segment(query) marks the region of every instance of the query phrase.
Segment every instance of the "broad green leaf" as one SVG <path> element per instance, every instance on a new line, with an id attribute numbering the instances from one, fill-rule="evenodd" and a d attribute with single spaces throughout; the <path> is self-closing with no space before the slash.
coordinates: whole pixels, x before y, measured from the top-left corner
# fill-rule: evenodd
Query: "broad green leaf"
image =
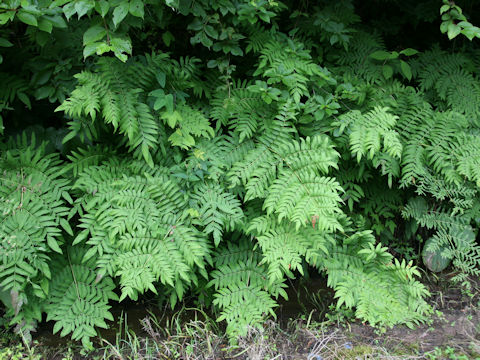
<path id="1" fill-rule="evenodd" d="M 114 52 L 115 56 L 120 60 L 123 62 L 126 62 L 128 60 L 128 56 L 126 54 L 118 52 Z"/>
<path id="2" fill-rule="evenodd" d="M 376 60 L 386 60 L 391 58 L 391 53 L 390 53 L 386 51 L 378 50 L 380 51 L 376 51 L 370 54 L 370 57 Z"/>
<path id="3" fill-rule="evenodd" d="M 450 9 L 450 5 L 442 5 L 440 9 L 440 14 L 442 14 Z"/>
<path id="4" fill-rule="evenodd" d="M 120 53 L 124 53 L 131 54 L 132 52 L 132 48 L 130 40 L 125 38 L 116 37 L 111 39 L 111 43 L 110 41 L 112 51 Z"/>
<path id="5" fill-rule="evenodd" d="M 0 38 L 0 47 L 10 47 L 14 45 L 8 40 L 4 38 Z"/>
<path id="6" fill-rule="evenodd" d="M 391 78 L 393 74 L 393 68 L 391 66 L 387 65 L 383 65 L 382 70 L 384 77 L 387 79 Z"/>
<path id="7" fill-rule="evenodd" d="M 175 39 L 171 32 L 169 31 L 167 31 L 162 34 L 162 39 L 166 46 L 169 47 L 172 41 L 173 40 Z"/>
<path id="8" fill-rule="evenodd" d="M 167 112 L 172 113 L 173 111 L 174 106 L 173 95 L 171 94 L 167 94 L 165 97 L 165 104 Z"/>
<path id="9" fill-rule="evenodd" d="M 162 89 L 157 89 L 152 91 L 147 95 L 151 96 L 156 97 L 164 97 L 165 95 L 164 90 Z"/>
<path id="10" fill-rule="evenodd" d="M 22 0 L 21 3 L 21 8 L 25 11 L 37 17 L 41 16 L 43 15 L 43 11 L 39 9 L 36 3 L 38 2 L 36 1 L 34 2 L 30 0 Z M 13 5 L 15 6 L 12 7 L 18 7 L 12 4 Z"/>
<path id="11" fill-rule="evenodd" d="M 410 66 L 409 66 L 405 61 L 401 60 L 400 63 L 401 70 L 404 76 L 410 81 L 412 77 L 412 74 Z"/>
<path id="12" fill-rule="evenodd" d="M 449 23 L 447 35 L 450 40 L 456 37 L 461 31 L 461 27 L 455 24 L 451 23 L 450 25 Z"/>
<path id="13" fill-rule="evenodd" d="M 59 15 L 52 16 L 44 15 L 45 16 L 43 17 L 47 19 L 52 23 L 53 27 L 60 28 L 67 28 L 67 25 L 63 17 Z"/>
<path id="14" fill-rule="evenodd" d="M 117 27 L 119 23 L 123 21 L 123 20 L 127 15 L 129 11 L 129 2 L 125 1 L 121 3 L 116 7 L 115 8 L 113 12 L 113 22 L 115 26 L 116 27 Z"/>
<path id="15" fill-rule="evenodd" d="M 15 16 L 15 12 L 6 12 L 4 13 L 0 13 L 0 25 L 4 25 L 5 24 L 9 21 L 11 21 L 13 20 Z"/>
<path id="16" fill-rule="evenodd" d="M 204 29 L 208 36 L 209 36 L 215 39 L 218 39 L 218 33 L 216 29 L 210 25 L 206 25 Z"/>
<path id="17" fill-rule="evenodd" d="M 51 33 L 53 28 L 53 24 L 48 20 L 44 18 L 40 18 L 38 22 L 38 28 L 43 31 L 49 33 Z"/>
<path id="18" fill-rule="evenodd" d="M 97 47 L 102 43 L 93 43 L 86 45 L 83 50 L 83 56 L 85 59 L 90 56 L 91 56 L 97 52 Z"/>
<path id="19" fill-rule="evenodd" d="M 107 14 L 110 8 L 109 2 L 105 0 L 98 0 L 100 1 L 96 1 L 95 8 L 98 14 L 104 18 Z"/>
<path id="20" fill-rule="evenodd" d="M 72 1 L 70 0 L 55 0 L 50 3 L 49 8 L 52 9 L 59 7 L 61 7 L 70 2 Z"/>
<path id="21" fill-rule="evenodd" d="M 97 55 L 101 55 L 108 52 L 112 50 L 110 46 L 104 41 L 105 42 L 96 43 L 99 45 L 96 45 L 96 53 Z"/>
<path id="22" fill-rule="evenodd" d="M 166 102 L 164 97 L 158 97 L 154 104 L 154 110 L 156 111 L 162 108 L 166 105 Z"/>
<path id="23" fill-rule="evenodd" d="M 23 10 L 20 10 L 17 14 L 18 19 L 24 23 L 33 26 L 37 26 L 38 24 L 37 18 L 33 15 Z"/>
<path id="24" fill-rule="evenodd" d="M 399 53 L 407 56 L 411 56 L 417 54 L 418 52 L 417 50 L 410 48 L 408 48 L 403 50 Z"/>
<path id="25" fill-rule="evenodd" d="M 103 27 L 99 25 L 96 25 L 91 27 L 84 33 L 83 38 L 83 44 L 86 45 L 102 40 L 106 35 L 107 33 L 104 27 Z M 84 57 L 86 57 L 85 54 Z"/>
<path id="26" fill-rule="evenodd" d="M 449 22 L 450 21 L 445 21 L 441 23 L 440 28 L 441 33 L 446 33 L 448 29 L 449 23 L 450 25 L 451 21 Z"/>
<path id="27" fill-rule="evenodd" d="M 73 2 L 67 4 L 62 8 L 64 14 L 68 21 L 76 12 L 76 10 Z"/>
<path id="28" fill-rule="evenodd" d="M 77 0 L 74 4 L 75 10 L 78 16 L 78 18 L 80 18 L 85 15 L 92 9 L 94 8 L 95 4 L 94 0 Z"/>
<path id="29" fill-rule="evenodd" d="M 163 118 L 166 120 L 168 125 L 172 128 L 174 128 L 175 127 L 177 123 L 181 123 L 182 119 L 182 117 L 178 111 L 175 111 L 171 113 L 168 112 L 163 114 Z"/>
<path id="30" fill-rule="evenodd" d="M 129 11 L 131 15 L 142 18 L 144 17 L 144 2 L 141 0 L 131 0 L 130 2 Z"/>

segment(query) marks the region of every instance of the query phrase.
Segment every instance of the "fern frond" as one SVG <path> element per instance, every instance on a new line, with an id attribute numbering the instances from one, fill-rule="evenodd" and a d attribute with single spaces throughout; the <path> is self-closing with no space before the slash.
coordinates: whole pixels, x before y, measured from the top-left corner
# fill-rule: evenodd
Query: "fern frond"
<path id="1" fill-rule="evenodd" d="M 424 299 L 429 294 L 424 285 L 414 279 L 420 275 L 418 270 L 413 266 L 404 262 L 392 261 L 392 257 L 381 244 L 375 245 L 375 240 L 370 231 L 360 231 L 343 239 L 343 244 L 334 244 L 329 250 L 329 257 L 321 258 L 318 265 L 325 268 L 328 276 L 328 284 L 335 289 L 338 307 L 356 308 L 355 312 L 356 316 L 372 324 L 389 327 L 398 324 L 406 324 L 411 327 L 425 320 L 431 309 Z M 395 315 L 386 316 L 394 309 Z"/>
<path id="2" fill-rule="evenodd" d="M 398 117 L 389 113 L 389 108 L 376 107 L 375 109 L 365 114 L 361 114 L 359 110 L 354 110 L 340 116 L 338 121 L 334 122 L 334 125 L 338 126 L 340 134 L 346 131 L 349 135 L 349 141 L 352 153 L 356 156 L 358 162 L 364 157 L 372 158 L 381 151 L 385 152 L 390 156 L 400 159 L 401 158 L 403 146 L 398 133 L 393 129 L 398 119 Z"/>
<path id="3" fill-rule="evenodd" d="M 233 166 L 229 173 L 229 177 L 233 186 L 243 182 L 247 191 L 245 198 L 247 200 L 258 197 L 265 197 L 266 191 L 273 182 L 275 178 L 283 173 L 299 172 L 303 170 L 316 172 L 327 173 L 329 169 L 337 166 L 338 153 L 334 149 L 328 138 L 322 135 L 311 138 L 301 139 L 300 142 L 294 141 L 277 148 L 268 148 L 261 145 L 250 151 L 243 161 L 239 162 Z"/>
<path id="4" fill-rule="evenodd" d="M 240 201 L 232 194 L 224 191 L 220 185 L 203 185 L 196 188 L 192 195 L 191 199 L 195 202 L 195 207 L 198 211 L 199 219 L 196 223 L 204 227 L 204 233 L 213 235 L 215 246 L 218 246 L 222 239 L 224 230 L 234 230 L 236 226 L 242 222 L 243 218 L 243 213 Z"/>
<path id="5" fill-rule="evenodd" d="M 282 296 L 286 299 L 287 295 L 284 289 L 285 286 L 282 281 L 268 281 L 265 266 L 258 264 L 256 255 L 250 244 L 242 240 L 239 245 L 231 245 L 219 249 L 214 260 L 217 265 L 217 269 L 213 271 L 209 286 L 215 288 L 213 304 L 222 310 L 218 320 L 226 320 L 228 332 L 235 335 L 245 334 L 249 326 L 259 326 L 266 316 L 270 315 L 275 316 L 273 309 L 278 305 L 272 297 Z"/>
<path id="6" fill-rule="evenodd" d="M 181 148 L 188 149 L 195 145 L 195 137 L 201 137 L 210 138 L 214 136 L 214 131 L 210 124 L 209 120 L 204 115 L 201 111 L 195 109 L 187 105 L 180 105 L 172 113 L 168 112 L 164 112 L 162 116 L 163 119 L 170 127 L 176 130 L 170 135 L 168 139 L 173 146 L 178 146 Z"/>
<path id="7" fill-rule="evenodd" d="M 297 230 L 301 227 L 309 223 L 313 223 L 317 219 L 318 228 L 322 231 L 326 230 L 330 231 L 341 230 L 341 226 L 337 220 L 338 215 L 343 213 L 338 204 L 342 201 L 339 193 L 344 191 L 335 179 L 326 177 L 318 177 L 314 172 L 303 170 L 301 171 L 294 171 L 290 174 L 279 177 L 269 188 L 264 207 L 268 214 L 277 214 L 279 222 L 284 218 L 293 222 Z"/>
<path id="8" fill-rule="evenodd" d="M 269 84 L 281 83 L 286 87 L 291 97 L 296 104 L 300 103 L 301 96 L 309 96 L 309 83 L 312 79 L 325 80 L 330 79 L 324 70 L 318 65 L 313 62 L 309 50 L 300 42 L 288 39 L 285 41 L 272 40 L 263 47 L 261 51 L 260 61 L 254 75 L 261 74 L 269 79 Z"/>
<path id="9" fill-rule="evenodd" d="M 234 81 L 228 91 L 221 90 L 216 93 L 215 97 L 211 102 L 212 106 L 211 115 L 213 119 L 217 121 L 217 127 L 220 125 L 228 125 L 229 129 L 238 134 L 240 143 L 243 141 L 252 137 L 269 113 L 268 106 L 262 98 L 260 94 L 249 90 L 246 82 Z"/>
<path id="10" fill-rule="evenodd" d="M 157 294 L 154 284 L 159 279 L 161 283 L 174 287 L 176 281 L 182 279 L 186 281 L 190 280 L 189 274 L 190 268 L 184 263 L 182 255 L 175 244 L 166 237 L 170 230 L 154 231 L 148 233 L 140 230 L 133 233 L 127 233 L 123 235 L 120 241 L 120 249 L 114 256 L 114 267 L 116 270 L 116 276 L 120 276 L 120 281 L 122 290 L 121 301 L 128 296 L 135 301 L 138 297 L 138 293 L 143 293 L 150 290 Z"/>
<path id="11" fill-rule="evenodd" d="M 268 263 L 268 277 L 271 283 L 283 279 L 285 274 L 289 277 L 293 276 L 293 271 L 298 271 L 303 275 L 303 259 L 311 264 L 315 264 L 319 262 L 318 258 L 328 256 L 327 242 L 332 241 L 330 234 L 315 228 L 315 223 L 310 227 L 304 227 L 297 231 L 287 222 L 277 223 L 275 218 L 266 216 L 262 216 L 251 221 L 247 232 L 255 234 L 256 239 L 262 250 L 263 257 L 262 261 Z"/>
<path id="12" fill-rule="evenodd" d="M 142 82 L 141 72 L 132 74 L 130 67 L 115 59 L 102 58 L 98 64 L 96 72 L 83 72 L 76 75 L 79 84 L 66 101 L 56 111 L 63 111 L 69 116 L 75 118 L 86 116 L 95 121 L 97 113 L 101 113 L 106 124 L 110 124 L 128 139 L 128 143 L 133 149 L 140 148 L 141 154 L 148 163 L 153 167 L 153 161 L 150 153 L 151 149 L 156 148 L 159 131 L 157 122 L 151 113 L 150 109 L 142 100 L 144 89 L 138 87 Z"/>
<path id="13" fill-rule="evenodd" d="M 86 260 L 95 256 L 101 273 L 107 273 L 113 276 L 119 276 L 122 292 L 121 299 L 128 297 L 136 300 L 139 294 L 149 290 L 156 292 L 157 281 L 172 290 L 177 298 L 182 298 L 185 288 L 196 278 L 192 270 L 196 267 L 206 276 L 205 267 L 210 261 L 210 246 L 205 236 L 196 229 L 183 222 L 187 201 L 185 192 L 165 168 L 157 167 L 151 168 L 143 162 L 137 164 L 127 159 L 113 158 L 100 164 L 87 167 L 80 173 L 74 187 L 78 195 L 76 203 L 80 210 L 80 228 L 84 229 L 77 235 L 74 244 L 84 242 L 89 245 L 89 250 L 84 256 Z M 227 202 L 232 200 L 227 196 L 219 207 L 231 216 Z M 234 221 L 222 214 L 226 229 Z M 213 205 L 218 206 L 214 200 Z"/>
<path id="14" fill-rule="evenodd" d="M 73 201 L 69 195 L 70 181 L 62 176 L 66 170 L 57 154 L 45 154 L 45 144 L 36 147 L 33 139 L 31 144 L 19 149 L 8 149 L 0 154 L 0 195 L 2 212 L 0 218 L 0 233 L 3 240 L 0 244 L 2 251 L 0 266 L 0 287 L 6 290 L 22 291 L 30 284 L 34 284 L 44 279 L 50 279 L 51 275 L 49 267 L 49 251 L 63 253 L 60 247 L 63 242 L 62 228 L 71 235 L 72 230 L 66 220 L 69 210 L 65 203 Z"/>
<path id="15" fill-rule="evenodd" d="M 340 68 L 341 72 L 345 74 L 347 78 L 359 78 L 363 79 L 369 83 L 374 83 L 382 81 L 382 75 L 381 68 L 368 56 L 377 50 L 384 50 L 384 42 L 378 34 L 371 34 L 361 31 L 357 31 L 350 40 L 348 46 L 348 51 L 342 52 L 335 56 L 339 59 L 335 62 L 341 66 Z"/>
<path id="16" fill-rule="evenodd" d="M 97 146 L 86 148 L 79 148 L 78 147 L 76 151 L 72 151 L 71 155 L 66 155 L 70 162 L 69 166 L 70 166 L 73 172 L 74 178 L 85 169 L 90 166 L 94 165 L 98 165 L 105 160 L 107 160 L 114 152 L 110 149 L 106 147 L 97 145 Z"/>
<path id="17" fill-rule="evenodd" d="M 421 55 L 416 65 L 420 81 L 421 88 L 425 90 L 434 89 L 438 95 L 440 99 L 445 100 L 451 109 L 457 112 L 463 113 L 474 117 L 478 116 L 479 110 L 477 105 L 480 98 L 480 86 L 477 79 L 467 70 L 470 61 L 464 54 L 450 54 L 438 49 L 434 49 Z"/>
<path id="18" fill-rule="evenodd" d="M 115 285 L 109 276 L 98 276 L 95 271 L 95 258 L 86 262 L 82 261 L 87 249 L 79 247 L 71 247 L 66 252 L 66 256 L 57 256 L 52 263 L 54 264 L 53 273 L 48 302 L 46 307 L 47 319 L 56 321 L 52 332 L 56 333 L 61 330 L 60 335 L 64 336 L 70 333 L 73 340 L 81 340 L 84 346 L 93 348 L 90 338 L 97 335 L 94 327 L 108 328 L 105 320 L 113 321 L 113 317 L 110 311 L 109 300 L 118 300 L 117 295 L 113 292 Z"/>

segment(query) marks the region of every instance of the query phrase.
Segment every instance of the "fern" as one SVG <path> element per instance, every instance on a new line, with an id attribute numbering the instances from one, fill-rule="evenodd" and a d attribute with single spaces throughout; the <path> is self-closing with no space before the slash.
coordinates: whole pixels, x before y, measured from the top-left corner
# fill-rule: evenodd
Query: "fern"
<path id="1" fill-rule="evenodd" d="M 314 172 L 304 171 L 297 171 L 276 180 L 269 189 L 269 193 L 264 204 L 267 214 L 276 213 L 280 222 L 284 217 L 294 223 L 297 229 L 306 224 L 318 219 L 318 228 L 321 230 L 341 230 L 341 226 L 336 219 L 342 212 L 339 206 L 341 199 L 338 193 L 342 191 L 341 187 L 333 178 L 321 177 L 316 176 Z"/>
<path id="2" fill-rule="evenodd" d="M 243 221 L 243 212 L 240 206 L 241 202 L 230 193 L 225 193 L 220 186 L 205 185 L 196 189 L 192 195 L 192 199 L 198 212 L 199 219 L 198 224 L 204 226 L 204 233 L 213 235 L 215 246 L 218 246 L 222 239 L 224 230 L 233 230 Z"/>
<path id="3" fill-rule="evenodd" d="M 354 309 L 357 318 L 379 327 L 423 322 L 432 310 L 425 300 L 429 293 L 418 280 L 419 269 L 402 258 L 413 254 L 396 250 L 415 247 L 428 237 L 431 251 L 442 251 L 458 272 L 454 280 L 465 281 L 472 275 L 479 276 L 480 262 L 478 236 L 480 169 L 479 114 L 480 87 L 476 44 L 442 42 L 429 50 L 423 45 L 435 43 L 438 29 L 424 32 L 420 40 L 404 37 L 424 18 L 434 24 L 439 10 L 429 13 L 432 4 L 422 4 L 408 9 L 397 1 L 384 5 L 343 0 L 329 4 L 301 2 L 249 1 L 109 1 L 109 7 L 89 1 L 55 1 L 48 8 L 29 0 L 0 5 L 0 17 L 0 59 L 4 89 L 0 92 L 1 130 L 5 133 L 0 150 L 0 292 L 13 322 L 28 332 L 45 314 L 55 322 L 55 331 L 91 346 L 96 327 L 105 327 L 112 318 L 109 308 L 115 301 L 136 300 L 149 291 L 174 307 L 178 301 L 197 295 L 224 319 L 232 339 L 273 315 L 280 296 L 286 298 L 286 282 L 315 268 L 326 276 L 340 306 Z M 46 99 L 62 102 L 53 117 Z M 469 37 L 476 35 L 474 26 L 461 30 Z M 447 32 L 452 38 L 458 28 L 452 23 Z M 383 16 L 399 11 L 395 22 Z M 40 144 L 37 139 L 51 139 L 52 145 Z M 27 36 L 17 36 L 21 27 Z"/>
<path id="4" fill-rule="evenodd" d="M 13 142 L 3 150 L 0 162 L 2 171 L 0 191 L 0 197 L 2 201 L 2 215 L 0 231 L 5 240 L 1 242 L 2 252 L 0 279 L 0 285 L 3 289 L 19 292 L 25 291 L 27 287 L 32 286 L 36 289 L 38 296 L 46 296 L 41 286 L 51 278 L 50 265 L 50 252 L 63 253 L 60 247 L 63 242 L 62 228 L 71 235 L 72 230 L 66 219 L 69 210 L 66 204 L 72 200 L 68 192 L 70 188 L 70 181 L 62 176 L 66 170 L 57 154 L 45 154 L 45 144 L 36 146 L 34 137 L 30 144 L 25 135 L 17 143 Z"/>
<path id="5" fill-rule="evenodd" d="M 139 147 L 143 156 L 147 162 L 153 165 L 150 150 L 156 146 L 158 134 L 158 126 L 148 106 L 140 100 L 144 90 L 138 87 L 142 80 L 137 73 L 138 67 L 125 65 L 118 61 L 105 59 L 99 62 L 97 73 L 84 72 L 77 75 L 79 86 L 73 91 L 71 95 L 57 110 L 63 110 L 68 116 L 75 117 L 88 116 L 94 121 L 99 111 L 106 123 L 111 125 L 122 134 L 127 137 L 129 146 L 133 149 Z M 139 84 L 132 84 L 132 79 L 139 79 Z"/>
<path id="6" fill-rule="evenodd" d="M 117 295 L 113 292 L 115 285 L 110 277 L 96 274 L 95 269 L 95 259 L 91 257 L 90 261 L 81 261 L 87 249 L 78 247 L 69 247 L 66 252 L 66 256 L 57 256 L 53 259 L 52 278 L 49 294 L 48 302 L 46 306 L 47 320 L 55 321 L 53 333 L 59 332 L 62 337 L 72 332 L 72 340 L 81 340 L 84 346 L 88 348 L 93 348 L 90 338 L 96 336 L 95 327 L 108 328 L 105 320 L 113 321 L 113 317 L 110 311 L 109 300 L 118 300 Z"/>
<path id="7" fill-rule="evenodd" d="M 239 245 L 231 245 L 227 247 L 219 248 L 214 259 L 217 269 L 211 274 L 212 279 L 208 285 L 216 289 L 213 304 L 223 309 L 218 320 L 226 320 L 228 325 L 227 332 L 233 335 L 245 335 L 249 326 L 259 326 L 266 315 L 275 315 L 273 311 L 277 304 L 273 297 L 277 298 L 279 295 L 287 299 L 287 295 L 284 289 L 285 285 L 282 280 L 268 281 L 265 266 L 258 263 L 258 256 L 247 241 L 243 240 Z"/>
<path id="8" fill-rule="evenodd" d="M 234 82 L 227 92 L 223 90 L 216 93 L 215 97 L 212 101 L 212 106 L 211 115 L 213 119 L 217 121 L 217 126 L 222 125 L 227 125 L 231 130 L 236 132 L 239 136 L 239 142 L 252 137 L 259 127 L 268 113 L 267 106 L 259 94 L 254 92 L 249 89 L 246 83 Z"/>
<path id="9" fill-rule="evenodd" d="M 444 248 L 441 255 L 448 259 L 453 259 L 453 264 L 461 271 L 454 279 L 459 280 L 464 279 L 466 275 L 478 275 L 480 266 L 480 247 L 475 241 L 475 234 L 470 225 L 472 214 L 466 213 L 462 215 L 456 214 L 453 217 L 449 208 L 433 210 L 423 198 L 414 198 L 409 201 L 402 214 L 406 218 L 413 218 L 421 225 L 430 229 L 436 230 L 432 237 L 428 251 L 436 251 Z"/>
<path id="10" fill-rule="evenodd" d="M 286 177 L 302 170 L 327 173 L 330 167 L 336 167 L 336 163 L 338 155 L 326 137 L 319 136 L 311 139 L 301 140 L 301 142 L 293 141 L 277 148 L 270 148 L 261 144 L 246 154 L 245 159 L 235 164 L 229 172 L 229 177 L 233 186 L 244 182 L 247 191 L 246 196 L 246 200 L 258 197 L 263 197 L 267 186 L 273 182 L 275 175 L 284 173 Z"/>
<path id="11" fill-rule="evenodd" d="M 449 54 L 442 51 L 437 48 L 422 55 L 416 65 L 422 89 L 427 90 L 431 89 L 435 91 L 440 99 L 445 100 L 450 108 L 455 111 L 473 116 L 478 116 L 478 111 L 477 105 L 480 95 L 480 89 L 477 81 L 469 70 L 469 66 L 470 60 L 462 54 Z"/>
<path id="12" fill-rule="evenodd" d="M 283 41 L 272 41 L 266 44 L 261 51 L 260 61 L 255 75 L 261 74 L 269 78 L 268 83 L 282 83 L 288 90 L 290 95 L 295 103 L 299 103 L 302 96 L 309 96 L 308 86 L 309 80 L 317 79 L 322 82 L 331 80 L 327 70 L 325 70 L 313 62 L 309 51 L 305 49 L 303 44 L 289 40 Z"/>
<path id="13" fill-rule="evenodd" d="M 156 292 L 155 284 L 158 280 L 164 285 L 175 289 L 178 299 L 183 297 L 184 289 L 192 280 L 192 267 L 196 266 L 204 270 L 209 257 L 210 249 L 203 235 L 194 228 L 181 223 L 187 203 L 178 184 L 172 179 L 166 178 L 166 169 L 138 166 L 122 159 L 114 159 L 99 165 L 91 165 L 81 172 L 73 187 L 77 194 L 77 208 L 81 215 L 79 227 L 83 229 L 76 237 L 74 244 L 86 242 L 90 249 L 84 256 L 85 261 L 94 255 L 98 257 L 97 264 L 103 273 L 107 273 L 111 276 L 119 276 L 122 293 L 120 299 L 127 297 L 137 300 L 138 294 L 150 290 Z"/>
<path id="14" fill-rule="evenodd" d="M 345 74 L 348 79 L 353 79 L 357 77 L 365 80 L 370 83 L 380 82 L 382 77 L 381 70 L 369 56 L 371 54 L 376 51 L 384 49 L 383 41 L 378 34 L 369 34 L 360 30 L 350 38 L 348 50 L 335 55 L 338 65 L 340 65 L 340 72 Z"/>
<path id="15" fill-rule="evenodd" d="M 378 153 L 382 151 L 395 158 L 401 158 L 402 152 L 402 144 L 397 133 L 393 129 L 396 123 L 397 119 L 396 115 L 389 114 L 387 108 L 376 108 L 363 116 L 359 111 L 348 112 L 340 117 L 338 121 L 333 123 L 339 128 L 339 134 L 342 134 L 345 130 L 348 134 L 352 153 L 355 155 L 358 161 L 365 156 L 371 159 Z"/>
<path id="16" fill-rule="evenodd" d="M 348 308 L 356 307 L 355 313 L 357 317 L 373 324 L 389 327 L 399 323 L 405 323 L 411 327 L 416 323 L 422 322 L 430 312 L 430 308 L 423 298 L 429 295 L 424 285 L 417 281 L 415 277 L 420 275 L 416 267 L 394 259 L 380 243 L 375 246 L 375 240 L 370 231 L 360 231 L 349 236 L 345 236 L 340 244 L 335 244 L 329 251 L 329 257 L 319 259 L 317 266 L 324 267 L 328 275 L 328 284 L 336 290 L 337 307 L 344 305 Z"/>
<path id="17" fill-rule="evenodd" d="M 305 227 L 297 231 L 287 222 L 276 223 L 275 219 L 267 216 L 262 216 L 252 220 L 249 225 L 248 231 L 254 235 L 262 251 L 263 257 L 262 261 L 268 263 L 268 279 L 273 282 L 283 279 L 285 275 L 292 278 L 295 270 L 303 274 L 304 259 L 309 263 L 316 263 L 318 259 L 329 255 L 328 252 L 326 242 L 335 240 L 325 231 L 315 229 L 315 221 L 311 227 Z"/>
<path id="18" fill-rule="evenodd" d="M 166 112 L 161 116 L 169 126 L 176 129 L 170 136 L 168 139 L 172 145 L 187 149 L 195 145 L 195 141 L 194 136 L 198 137 L 202 136 L 206 138 L 213 137 L 214 131 L 206 117 L 199 111 L 191 108 L 185 105 L 177 107 L 172 113 Z"/>

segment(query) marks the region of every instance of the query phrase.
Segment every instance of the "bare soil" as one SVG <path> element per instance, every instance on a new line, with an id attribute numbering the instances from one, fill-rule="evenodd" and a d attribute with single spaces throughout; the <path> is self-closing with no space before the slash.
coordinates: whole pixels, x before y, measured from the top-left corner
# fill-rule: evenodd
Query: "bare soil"
<path id="1" fill-rule="evenodd" d="M 370 326 L 346 319 L 339 324 L 326 323 L 325 315 L 332 300 L 332 294 L 321 280 L 310 280 L 306 283 L 292 284 L 289 295 L 290 299 L 279 307 L 276 321 L 268 321 L 263 330 L 252 329 L 246 337 L 241 338 L 236 346 L 230 345 L 221 331 L 212 331 L 210 325 L 215 322 L 207 318 L 183 318 L 176 323 L 177 332 L 172 332 L 165 338 L 167 323 L 157 322 L 155 328 L 152 316 L 143 305 L 123 310 L 128 314 L 127 328 L 135 333 L 136 351 L 127 346 L 127 341 L 116 342 L 113 332 L 102 335 L 112 345 L 89 355 L 81 355 L 75 350 L 75 355 L 69 359 L 183 359 L 187 360 L 200 359 L 220 360 L 224 359 L 249 360 L 282 359 L 286 360 L 377 359 L 445 359 L 458 360 L 471 359 L 480 360 L 480 279 L 471 279 L 472 286 L 469 291 L 450 282 L 448 273 L 438 277 L 429 274 L 425 279 L 432 294 L 430 301 L 436 311 L 431 321 L 412 330 L 404 326 L 397 326 L 382 333 Z M 75 344 L 59 343 L 59 338 L 50 334 L 51 329 L 47 328 L 39 331 L 36 338 L 39 348 L 43 348 L 45 359 L 64 359 L 62 354 L 67 346 L 75 349 Z M 145 348 L 153 345 L 158 349 L 154 355 Z M 449 349 L 448 353 L 441 349 Z"/>
<path id="2" fill-rule="evenodd" d="M 429 277 L 429 285 L 432 296 L 430 300 L 437 313 L 432 319 L 431 323 L 422 325 L 413 330 L 403 326 L 398 326 L 379 334 L 377 330 L 363 324 L 354 322 L 344 326 L 331 328 L 324 335 L 335 333 L 338 338 L 345 343 L 349 340 L 347 348 L 353 352 L 356 347 L 370 348 L 384 351 L 383 355 L 377 353 L 371 356 L 360 356 L 359 359 L 367 358 L 372 359 L 377 358 L 418 359 L 428 358 L 428 354 L 433 354 L 435 349 L 453 348 L 457 356 L 463 354 L 468 359 L 480 359 L 480 279 L 471 279 L 472 288 L 468 292 L 460 286 L 456 286 L 448 281 L 448 274 L 438 278 Z M 344 350 L 339 357 L 321 356 L 321 360 L 349 358 Z M 319 360 L 313 356 L 308 357 L 310 349 L 304 349 L 303 358 Z M 337 344 L 332 348 L 339 348 Z"/>

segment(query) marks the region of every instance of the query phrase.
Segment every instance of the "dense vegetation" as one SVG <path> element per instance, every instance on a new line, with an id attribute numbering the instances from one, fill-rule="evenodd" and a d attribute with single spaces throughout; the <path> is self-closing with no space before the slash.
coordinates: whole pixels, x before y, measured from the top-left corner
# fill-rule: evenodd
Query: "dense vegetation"
<path id="1" fill-rule="evenodd" d="M 0 266 L 0 293 L 11 320 L 24 334 L 45 318 L 55 322 L 54 331 L 90 346 L 97 327 L 108 327 L 111 303 L 152 293 L 173 306 L 187 296 L 215 310 L 233 338 L 273 313 L 280 297 L 286 297 L 287 280 L 315 271 L 325 274 L 336 295 L 338 307 L 354 308 L 357 319 L 382 327 L 423 322 L 429 316 L 428 291 L 419 280 L 418 249 L 422 247 L 426 265 L 437 271 L 452 263 L 456 280 L 468 286 L 468 276 L 480 274 L 480 247 L 477 238 L 480 215 L 480 54 L 472 1 L 458 4 L 434 1 L 381 1 L 165 0 L 4 0 L 0 5 L 0 107 L 3 132 L 0 156 L 1 241 Z"/>

